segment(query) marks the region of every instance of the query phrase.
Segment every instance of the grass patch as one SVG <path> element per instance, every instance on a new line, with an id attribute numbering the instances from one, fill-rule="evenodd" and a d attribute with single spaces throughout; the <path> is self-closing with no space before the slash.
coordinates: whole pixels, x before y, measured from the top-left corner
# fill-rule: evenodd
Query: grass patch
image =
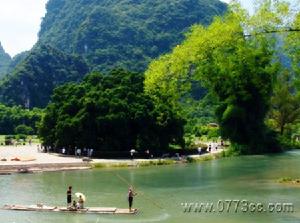
<path id="1" fill-rule="evenodd" d="M 205 156 L 196 157 L 198 158 L 192 157 L 188 157 L 187 160 L 188 163 L 197 163 L 207 161 L 213 160 L 215 158 L 211 155 L 203 155 Z"/>
<path id="2" fill-rule="evenodd" d="M 32 144 L 39 144 L 40 142 L 40 140 L 37 135 L 31 135 L 25 136 L 25 141 L 22 139 L 20 139 L 20 135 L 10 135 L 12 136 L 14 141 L 17 141 L 17 144 L 20 145 L 25 144 L 23 143 L 28 144 L 31 139 L 31 141 Z M 5 145 L 5 137 L 8 135 L 0 135 L 0 145 Z"/>
<path id="3" fill-rule="evenodd" d="M 283 177 L 285 178 L 281 178 L 277 181 L 280 183 L 289 183 L 296 184 L 300 184 L 300 179 L 294 179 L 290 177 Z"/>
<path id="4" fill-rule="evenodd" d="M 138 161 L 119 163 L 97 163 L 91 164 L 92 168 L 97 168 L 95 169 L 104 168 L 120 168 L 124 167 L 126 168 L 134 166 L 135 167 L 143 167 L 154 166 L 171 165 L 179 163 L 183 163 L 182 162 L 171 159 L 160 159 L 156 160 L 142 161 Z M 209 161 L 222 158 L 224 157 L 228 157 L 227 151 L 223 151 L 219 153 L 209 154 L 208 154 L 197 157 L 187 157 L 187 163 L 195 163 Z"/>
<path id="5" fill-rule="evenodd" d="M 177 163 L 176 161 L 168 159 L 164 159 L 162 160 L 153 160 L 137 162 L 114 163 L 97 163 L 91 164 L 91 167 L 96 169 L 105 168 L 125 168 L 134 166 L 137 167 L 157 166 L 166 165 L 171 165 Z"/>
<path id="6" fill-rule="evenodd" d="M 107 168 L 117 168 L 128 167 L 133 166 L 128 163 L 95 163 L 91 165 L 91 167 L 96 169 Z"/>
<path id="7" fill-rule="evenodd" d="M 204 155 L 197 157 L 188 157 L 187 160 L 188 163 L 195 163 L 209 161 L 222 158 L 227 157 L 229 157 L 230 156 L 227 151 L 224 151 L 223 149 L 223 151 L 219 153 L 209 154 Z"/>
<path id="8" fill-rule="evenodd" d="M 151 160 L 152 161 L 146 161 L 140 162 L 139 161 L 138 166 L 142 167 L 151 166 L 169 165 L 171 165 L 176 163 L 176 161 L 168 159 L 162 159 L 164 160 L 159 160 L 155 161 Z"/>
<path id="9" fill-rule="evenodd" d="M 101 163 L 95 163 L 90 166 L 93 168 L 97 168 L 95 169 L 100 168 L 104 168 L 107 166 L 105 164 Z"/>
<path id="10" fill-rule="evenodd" d="M 0 143 L 4 143 L 5 139 L 5 135 L 0 135 Z"/>

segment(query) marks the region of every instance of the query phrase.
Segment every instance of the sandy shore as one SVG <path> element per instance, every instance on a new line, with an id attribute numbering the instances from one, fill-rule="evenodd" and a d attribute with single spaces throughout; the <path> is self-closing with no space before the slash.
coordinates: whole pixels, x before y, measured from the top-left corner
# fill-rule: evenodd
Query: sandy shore
<path id="1" fill-rule="evenodd" d="M 0 161 L 0 173 L 18 172 L 21 170 L 27 169 L 31 171 L 53 171 L 62 170 L 85 169 L 90 168 L 90 164 L 83 162 L 81 158 L 59 156 L 58 154 L 44 153 L 38 152 L 37 145 L 26 145 L 24 146 L 0 146 L 0 160 L 7 160 L 5 161 Z M 19 161 L 14 161 L 14 159 L 21 160 Z"/>
<path id="2" fill-rule="evenodd" d="M 129 166 L 137 166 L 145 164 L 149 164 L 162 161 L 159 159 L 136 159 L 132 160 L 128 159 L 123 160 L 117 159 L 94 159 L 90 162 L 83 161 L 82 158 L 84 157 L 64 156 L 54 153 L 46 153 L 38 152 L 37 145 L 26 145 L 17 147 L 13 146 L 0 146 L 0 160 L 7 160 L 5 161 L 0 161 L 0 174 L 4 174 L 16 172 L 21 172 L 27 170 L 35 172 L 46 171 L 78 170 L 83 169 L 88 169 L 95 165 L 106 167 Z M 213 153 L 218 153 L 222 151 L 220 150 L 216 151 L 211 152 Z M 16 158 L 21 161 L 14 161 L 15 157 Z M 202 156 L 206 156 L 206 154 Z"/>
<path id="3" fill-rule="evenodd" d="M 7 159 L 7 161 L 0 161 L 0 166 L 5 165 L 16 165 L 24 163 L 29 164 L 36 164 L 57 163 L 80 163 L 83 161 L 79 158 L 71 157 L 63 157 L 56 154 L 38 152 L 37 149 L 37 145 L 31 145 L 33 146 L 26 145 L 24 146 L 0 146 L 0 159 L 4 159 L 3 158 Z M 18 158 L 22 160 L 20 161 L 13 161 L 11 160 L 15 158 Z"/>
<path id="4" fill-rule="evenodd" d="M 0 146 L 0 160 L 6 160 L 4 161 L 0 161 L 0 174 L 4 174 L 18 172 L 22 171 L 27 170 L 31 172 L 50 171 L 75 170 L 88 169 L 95 165 L 102 165 L 103 167 L 118 166 L 135 166 L 141 162 L 149 162 L 150 160 L 138 159 L 133 160 L 105 159 L 93 159 L 90 163 L 82 160 L 83 157 L 63 156 L 59 154 L 53 153 L 48 153 L 38 152 L 38 145 L 26 145 L 17 147 L 13 146 Z M 20 160 L 16 162 L 14 159 Z M 153 161 L 157 160 L 155 159 L 151 160 Z"/>

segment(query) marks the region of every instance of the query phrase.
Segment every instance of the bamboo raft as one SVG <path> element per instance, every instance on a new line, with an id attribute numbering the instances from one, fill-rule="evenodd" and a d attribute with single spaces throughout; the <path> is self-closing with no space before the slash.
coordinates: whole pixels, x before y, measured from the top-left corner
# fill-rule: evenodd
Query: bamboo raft
<path id="1" fill-rule="evenodd" d="M 112 207 L 92 207 L 81 209 L 71 209 L 64 207 L 51 206 L 39 205 L 30 205 L 26 206 L 22 205 L 4 205 L 2 209 L 4 210 L 23 211 L 28 211 L 49 212 L 55 212 L 76 213 L 97 214 L 111 214 L 126 215 L 135 214 L 137 213 L 137 209 L 132 209 L 131 213 L 128 209 L 123 209 Z"/>

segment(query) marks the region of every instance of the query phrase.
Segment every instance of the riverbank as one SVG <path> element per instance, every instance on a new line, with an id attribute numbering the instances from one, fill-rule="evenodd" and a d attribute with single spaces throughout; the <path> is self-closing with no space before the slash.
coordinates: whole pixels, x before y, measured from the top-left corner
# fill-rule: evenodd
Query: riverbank
<path id="1" fill-rule="evenodd" d="M 10 146 L 0 146 L 0 174 L 18 173 L 35 172 L 52 171 L 75 170 L 88 169 L 92 167 L 86 162 L 83 162 L 81 158 L 71 157 L 64 157 L 57 154 L 47 153 L 42 153 L 38 151 L 38 144 L 32 144 L 34 145 Z"/>
<path id="2" fill-rule="evenodd" d="M 161 165 L 168 165 L 182 163 L 202 162 L 222 157 L 223 150 L 216 150 L 210 153 L 206 153 L 201 155 L 194 155 L 182 158 L 166 159 L 97 159 L 87 160 L 82 157 L 64 156 L 54 153 L 42 153 L 37 150 L 39 145 L 35 144 L 36 145 L 29 145 L 14 147 L 16 146 L 0 146 L 0 174 L 24 173 L 54 171 L 81 170 L 93 168 L 104 168 L 127 167 L 137 167 Z"/>

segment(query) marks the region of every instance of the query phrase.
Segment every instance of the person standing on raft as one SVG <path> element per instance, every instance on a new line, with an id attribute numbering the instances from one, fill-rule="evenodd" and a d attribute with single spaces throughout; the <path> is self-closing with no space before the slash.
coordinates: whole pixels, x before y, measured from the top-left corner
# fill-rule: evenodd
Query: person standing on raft
<path id="1" fill-rule="evenodd" d="M 72 204 L 72 186 L 69 186 L 68 190 L 67 191 L 67 207 L 70 208 Z"/>
<path id="2" fill-rule="evenodd" d="M 129 208 L 129 212 L 133 212 L 132 211 L 133 197 L 137 195 L 138 194 L 134 192 L 132 188 L 133 187 L 130 187 L 128 192 L 128 196 Z"/>

